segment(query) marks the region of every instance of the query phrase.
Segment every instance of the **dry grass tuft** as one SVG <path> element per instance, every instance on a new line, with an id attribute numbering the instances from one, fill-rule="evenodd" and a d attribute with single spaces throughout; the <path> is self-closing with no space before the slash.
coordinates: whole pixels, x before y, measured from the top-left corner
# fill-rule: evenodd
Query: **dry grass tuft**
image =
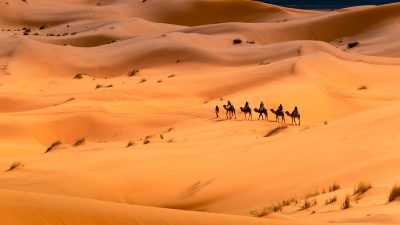
<path id="1" fill-rule="evenodd" d="M 333 192 L 340 189 L 340 185 L 336 183 L 333 183 L 329 188 L 329 192 Z"/>
<path id="2" fill-rule="evenodd" d="M 325 205 L 328 205 L 333 203 L 337 201 L 337 196 L 333 196 L 333 197 L 328 199 L 325 201 Z"/>
<path id="3" fill-rule="evenodd" d="M 12 171 L 18 168 L 18 167 L 22 167 L 23 165 L 21 162 L 17 161 L 15 162 L 13 162 L 10 166 L 8 170 L 5 171 Z"/>
<path id="4" fill-rule="evenodd" d="M 400 196 L 400 187 L 399 185 L 395 185 L 395 187 L 394 185 L 390 193 L 388 201 L 391 202 L 399 198 Z"/>
<path id="5" fill-rule="evenodd" d="M 126 148 L 128 148 L 134 145 L 134 142 L 133 141 L 129 141 L 127 145 L 126 144 Z"/>
<path id="6" fill-rule="evenodd" d="M 342 209 L 347 209 L 351 207 L 350 202 L 350 196 L 348 195 L 346 195 L 345 199 L 342 205 Z"/>
<path id="7" fill-rule="evenodd" d="M 310 201 L 311 200 L 306 199 L 304 202 L 304 203 L 301 207 L 302 210 L 305 210 L 314 206 L 317 205 L 317 201 L 315 197 L 314 199 Z"/>
<path id="8" fill-rule="evenodd" d="M 73 145 L 75 147 L 77 147 L 81 145 L 85 142 L 85 138 L 81 138 L 77 139 Z"/>
<path id="9" fill-rule="evenodd" d="M 372 187 L 371 183 L 361 182 L 360 182 L 357 187 L 354 188 L 353 196 L 354 195 L 360 196 L 365 193 L 371 188 L 372 188 Z"/>
<path id="10" fill-rule="evenodd" d="M 287 126 L 280 126 L 278 127 L 277 127 L 269 131 L 264 137 L 269 137 L 275 135 L 284 130 L 288 128 Z"/>
<path id="11" fill-rule="evenodd" d="M 366 85 L 363 85 L 359 87 L 358 90 L 367 90 L 368 89 Z"/>
<path id="12" fill-rule="evenodd" d="M 131 70 L 133 71 L 128 72 L 128 77 L 130 77 L 135 76 L 138 72 L 139 74 L 139 70 L 135 69 Z"/>
<path id="13" fill-rule="evenodd" d="M 51 151 L 56 147 L 62 144 L 62 142 L 58 140 L 54 142 L 46 149 L 45 153 L 47 153 Z"/>

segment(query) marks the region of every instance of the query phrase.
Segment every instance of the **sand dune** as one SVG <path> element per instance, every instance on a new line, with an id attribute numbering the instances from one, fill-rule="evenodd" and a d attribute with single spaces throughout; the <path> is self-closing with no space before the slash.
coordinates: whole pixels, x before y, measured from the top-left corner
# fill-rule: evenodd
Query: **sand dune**
<path id="1" fill-rule="evenodd" d="M 400 68 L 398 32 L 400 4 L 356 7 L 324 12 L 292 9 L 245 0 L 224 1 L 186 0 L 163 1 L 159 0 L 136 1 L 120 0 L 101 1 L 85 0 L 0 1 L 0 171 L 0 224 L 278 224 L 367 224 L 398 223 L 399 202 L 386 203 L 390 190 L 400 179 L 398 171 L 400 137 L 398 112 L 400 108 Z M 262 99 L 269 110 L 282 104 L 288 112 L 298 105 L 301 115 L 301 126 L 291 125 L 291 118 L 286 116 L 286 127 L 281 128 L 270 111 L 268 121 L 257 120 L 259 114 L 253 113 L 253 121 L 246 120 L 238 108 L 249 100 L 251 108 L 256 108 Z M 359 181 L 372 182 L 372 188 L 362 195 L 351 197 L 351 208 L 341 209 L 346 194 L 352 194 Z M 249 212 L 261 212 L 263 208 L 291 198 L 297 199 L 276 212 L 255 219 Z M 237 109 L 237 119 L 227 120 L 222 106 L 230 99 Z M 326 191 L 336 181 L 342 188 L 333 192 Z M 219 119 L 215 118 L 214 109 L 217 104 L 222 109 Z M 304 210 L 305 199 L 317 203 Z M 335 196 L 337 200 L 329 205 L 324 203 Z M 348 44 L 355 41 L 360 43 L 349 49 Z M 239 37 L 241 44 L 232 43 Z M 273 136 L 265 136 L 274 129 Z"/>

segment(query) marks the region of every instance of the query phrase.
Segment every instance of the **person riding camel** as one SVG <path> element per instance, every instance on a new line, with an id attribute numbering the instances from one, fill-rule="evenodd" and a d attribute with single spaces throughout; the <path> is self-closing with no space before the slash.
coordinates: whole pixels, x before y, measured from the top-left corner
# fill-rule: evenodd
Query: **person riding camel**
<path id="1" fill-rule="evenodd" d="M 219 116 L 219 109 L 218 104 L 215 108 L 216 117 L 218 118 Z"/>

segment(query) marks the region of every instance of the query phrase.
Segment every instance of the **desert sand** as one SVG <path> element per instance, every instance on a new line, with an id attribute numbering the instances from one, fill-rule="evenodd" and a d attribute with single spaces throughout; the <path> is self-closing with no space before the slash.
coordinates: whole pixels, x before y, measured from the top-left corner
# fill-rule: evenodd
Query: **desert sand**
<path id="1" fill-rule="evenodd" d="M 400 24 L 400 3 L 380 6 L 363 6 L 324 12 L 292 9 L 245 0 L 71 0 L 0 0 L 0 225 L 50 225 L 193 224 L 270 224 L 400 224 L 400 201 L 388 202 L 389 191 L 400 179 Z M 285 125 L 276 122 L 273 114 L 269 112 L 269 121 L 257 119 L 258 115 L 253 112 L 253 120 L 245 120 L 239 109 L 248 100 L 253 110 L 263 100 L 268 110 L 283 104 L 285 112 L 299 106 L 302 124 L 295 127 L 287 116 Z M 229 100 L 236 106 L 237 119 L 227 120 L 222 106 Z M 293 199 L 279 211 L 263 214 L 263 209 L 289 199 Z M 353 195 L 354 188 L 361 182 L 371 183 L 372 188 L 360 195 Z M 346 194 L 350 195 L 351 208 L 341 209 Z M 214 109 L 217 104 L 221 109 L 220 118 L 215 118 Z M 341 188 L 329 193 L 329 187 L 336 182 Z M 273 135 L 266 137 L 270 130 L 285 126 Z M 233 44 L 233 39 L 242 39 L 242 44 Z M 359 42 L 354 48 L 347 48 L 351 42 Z M 305 202 L 317 203 L 304 208 Z M 326 205 L 334 196 L 338 200 Z"/>

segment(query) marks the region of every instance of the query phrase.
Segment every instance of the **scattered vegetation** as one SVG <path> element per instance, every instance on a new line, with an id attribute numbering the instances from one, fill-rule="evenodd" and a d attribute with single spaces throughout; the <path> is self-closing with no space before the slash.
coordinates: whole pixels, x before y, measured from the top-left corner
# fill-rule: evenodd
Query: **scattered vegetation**
<path id="1" fill-rule="evenodd" d="M 368 89 L 366 85 L 363 85 L 359 87 L 358 90 L 367 90 Z"/>
<path id="2" fill-rule="evenodd" d="M 175 141 L 172 139 L 170 139 L 166 142 L 171 143 Z"/>
<path id="3" fill-rule="evenodd" d="M 139 74 L 139 70 L 138 69 L 134 69 L 128 73 L 129 78 L 130 77 L 135 76 L 138 72 Z"/>
<path id="4" fill-rule="evenodd" d="M 263 61 L 259 63 L 261 64 L 259 65 L 267 65 L 271 63 L 267 61 Z"/>
<path id="5" fill-rule="evenodd" d="M 168 78 L 172 78 L 177 76 L 174 74 L 170 75 L 169 74 Z"/>
<path id="6" fill-rule="evenodd" d="M 325 201 L 325 205 L 331 204 L 337 201 L 337 196 L 333 196 L 333 197 L 328 199 Z"/>
<path id="7" fill-rule="evenodd" d="M 348 43 L 347 48 L 350 49 L 355 47 L 359 45 L 360 43 L 356 41 Z"/>
<path id="8" fill-rule="evenodd" d="M 399 185 L 395 185 L 395 187 L 394 185 L 390 193 L 388 201 L 391 202 L 395 200 L 400 197 L 400 187 Z"/>
<path id="9" fill-rule="evenodd" d="M 103 88 L 103 85 L 99 84 L 97 84 L 95 88 L 96 89 Z"/>
<path id="10" fill-rule="evenodd" d="M 340 189 L 340 185 L 336 183 L 334 183 L 330 186 L 329 187 L 328 191 L 329 189 L 329 192 L 333 192 Z"/>
<path id="11" fill-rule="evenodd" d="M 324 125 L 328 125 L 328 121 L 324 121 Z"/>
<path id="12" fill-rule="evenodd" d="M 85 141 L 85 139 L 84 138 L 81 138 L 77 139 L 73 145 L 75 147 L 82 145 Z"/>
<path id="13" fill-rule="evenodd" d="M 12 163 L 7 171 L 12 171 L 19 167 L 23 166 L 23 164 L 21 162 L 17 161 Z"/>
<path id="14" fill-rule="evenodd" d="M 264 137 L 269 137 L 277 134 L 287 128 L 287 126 L 281 126 L 277 127 L 269 131 Z"/>
<path id="15" fill-rule="evenodd" d="M 350 196 L 348 195 L 346 195 L 344 202 L 342 204 L 342 209 L 347 209 L 351 207 L 350 202 Z"/>
<path id="16" fill-rule="evenodd" d="M 242 40 L 238 38 L 233 40 L 233 44 L 238 45 L 236 44 L 241 44 L 242 42 Z"/>
<path id="17" fill-rule="evenodd" d="M 47 153 L 54 149 L 56 147 L 62 144 L 62 142 L 58 140 L 54 142 L 46 149 L 45 153 Z"/>
<path id="18" fill-rule="evenodd" d="M 246 43 L 251 44 L 255 44 L 255 41 L 246 41 Z"/>
<path id="19" fill-rule="evenodd" d="M 139 83 L 143 83 L 147 81 L 145 78 L 142 78 Z"/>
<path id="20" fill-rule="evenodd" d="M 258 210 L 251 210 L 249 213 L 254 216 L 257 217 L 263 217 L 275 212 L 282 211 L 283 206 L 279 204 L 272 204 L 274 205 L 267 206 L 262 208 Z"/>
<path id="21" fill-rule="evenodd" d="M 354 195 L 360 196 L 365 193 L 371 188 L 372 188 L 372 187 L 371 183 L 361 182 L 360 182 L 357 187 L 354 188 L 353 196 Z"/>

